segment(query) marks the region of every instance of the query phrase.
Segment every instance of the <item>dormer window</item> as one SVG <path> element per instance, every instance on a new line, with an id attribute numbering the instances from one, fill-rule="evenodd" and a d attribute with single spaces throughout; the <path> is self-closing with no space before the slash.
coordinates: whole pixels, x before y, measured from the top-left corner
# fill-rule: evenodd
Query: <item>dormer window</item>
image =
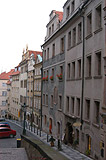
<path id="1" fill-rule="evenodd" d="M 70 12 L 70 6 L 68 6 L 67 9 L 67 14 L 66 12 L 67 18 L 69 16 Z"/>
<path id="2" fill-rule="evenodd" d="M 52 24 L 52 34 L 54 31 L 54 24 Z"/>
<path id="3" fill-rule="evenodd" d="M 49 27 L 49 37 L 51 34 L 51 27 Z"/>
<path id="4" fill-rule="evenodd" d="M 75 9 L 75 1 L 73 0 L 72 4 L 71 5 L 71 12 L 72 14 Z"/>

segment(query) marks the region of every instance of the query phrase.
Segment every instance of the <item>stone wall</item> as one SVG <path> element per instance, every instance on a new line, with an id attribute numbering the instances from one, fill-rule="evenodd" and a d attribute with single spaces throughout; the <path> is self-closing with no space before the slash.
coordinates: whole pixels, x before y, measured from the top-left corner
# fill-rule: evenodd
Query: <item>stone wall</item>
<path id="1" fill-rule="evenodd" d="M 52 148 L 48 145 L 37 139 L 33 139 L 32 137 L 28 137 L 23 135 L 21 135 L 21 146 L 23 149 L 24 147 L 26 151 L 28 156 L 29 160 L 60 160 L 58 159 L 64 160 L 68 160 L 68 158 L 67 158 L 61 154 L 57 151 Z"/>

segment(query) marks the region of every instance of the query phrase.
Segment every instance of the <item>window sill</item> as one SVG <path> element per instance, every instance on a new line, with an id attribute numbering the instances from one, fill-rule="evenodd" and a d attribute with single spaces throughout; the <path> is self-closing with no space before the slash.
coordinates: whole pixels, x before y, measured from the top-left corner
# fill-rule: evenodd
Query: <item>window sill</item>
<path id="1" fill-rule="evenodd" d="M 88 80 L 92 79 L 92 76 L 89 76 L 85 77 L 86 80 Z"/>
<path id="2" fill-rule="evenodd" d="M 60 55 L 65 53 L 63 52 L 65 51 L 62 51 L 61 50 Z"/>
<path id="3" fill-rule="evenodd" d="M 91 33 L 89 33 L 86 38 L 86 40 L 92 37 L 93 34 Z"/>
<path id="4" fill-rule="evenodd" d="M 88 124 L 90 124 L 90 121 L 88 119 L 84 119 L 84 122 Z"/>
<path id="5" fill-rule="evenodd" d="M 75 78 L 71 78 L 70 81 L 75 81 L 76 79 Z"/>
<path id="6" fill-rule="evenodd" d="M 69 48 L 71 49 L 73 48 L 76 47 L 77 44 L 74 44 L 74 45 Z"/>
<path id="7" fill-rule="evenodd" d="M 62 112 L 62 109 L 58 109 L 59 112 Z"/>
<path id="8" fill-rule="evenodd" d="M 99 128 L 100 128 L 100 125 L 95 123 L 92 123 L 94 127 Z"/>
<path id="9" fill-rule="evenodd" d="M 102 77 L 102 75 L 98 75 L 94 76 L 94 79 L 101 79 Z"/>
<path id="10" fill-rule="evenodd" d="M 59 82 L 62 82 L 63 80 L 64 79 L 59 79 Z"/>
<path id="11" fill-rule="evenodd" d="M 102 27 L 97 29 L 94 31 L 94 34 L 96 34 L 101 31 L 102 31 Z"/>
<path id="12" fill-rule="evenodd" d="M 78 78 L 75 79 L 77 80 L 81 80 L 83 78 L 80 77 Z"/>
<path id="13" fill-rule="evenodd" d="M 77 44 L 78 45 L 82 43 L 82 40 L 79 40 Z"/>

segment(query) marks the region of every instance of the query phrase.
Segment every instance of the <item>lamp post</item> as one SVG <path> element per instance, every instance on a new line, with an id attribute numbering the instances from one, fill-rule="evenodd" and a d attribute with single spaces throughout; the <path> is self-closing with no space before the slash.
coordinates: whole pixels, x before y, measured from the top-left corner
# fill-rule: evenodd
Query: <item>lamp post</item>
<path id="1" fill-rule="evenodd" d="M 26 119 L 26 106 L 27 108 L 26 103 L 25 103 L 22 105 L 21 106 L 24 113 L 24 117 L 23 130 L 23 135 L 26 135 L 25 123 Z"/>
<path id="2" fill-rule="evenodd" d="M 31 108 L 31 131 L 32 131 L 33 119 L 33 110 Z"/>

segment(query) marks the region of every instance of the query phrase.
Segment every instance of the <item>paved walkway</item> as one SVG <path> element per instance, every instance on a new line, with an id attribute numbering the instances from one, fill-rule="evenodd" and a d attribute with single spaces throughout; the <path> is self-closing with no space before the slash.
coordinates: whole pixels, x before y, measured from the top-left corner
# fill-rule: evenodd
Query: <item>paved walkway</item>
<path id="1" fill-rule="evenodd" d="M 70 160 L 92 160 L 92 159 L 83 154 L 78 151 L 74 149 L 70 146 L 66 145 L 63 143 L 61 145 L 62 147 L 60 148 L 62 148 L 59 152 L 65 156 Z M 38 129 L 37 131 L 37 128 L 32 128 L 32 132 L 31 129 L 31 127 L 27 127 L 26 131 L 27 130 L 29 132 L 30 132 L 36 137 L 45 143 L 49 145 L 50 145 L 50 142 L 46 142 L 48 141 L 46 140 L 50 138 L 50 136 L 49 134 L 47 138 L 47 134 L 44 132 L 42 131 L 41 133 Z M 58 143 L 56 139 L 55 144 L 55 146 L 53 147 L 55 150 L 59 149 L 57 148 L 58 144 L 57 146 Z M 20 123 L 21 122 L 15 121 L 11 121 L 11 122 L 15 123 L 20 126 L 22 127 Z"/>
<path id="2" fill-rule="evenodd" d="M 0 160 L 28 160 L 26 152 L 24 148 L 0 148 Z"/>

